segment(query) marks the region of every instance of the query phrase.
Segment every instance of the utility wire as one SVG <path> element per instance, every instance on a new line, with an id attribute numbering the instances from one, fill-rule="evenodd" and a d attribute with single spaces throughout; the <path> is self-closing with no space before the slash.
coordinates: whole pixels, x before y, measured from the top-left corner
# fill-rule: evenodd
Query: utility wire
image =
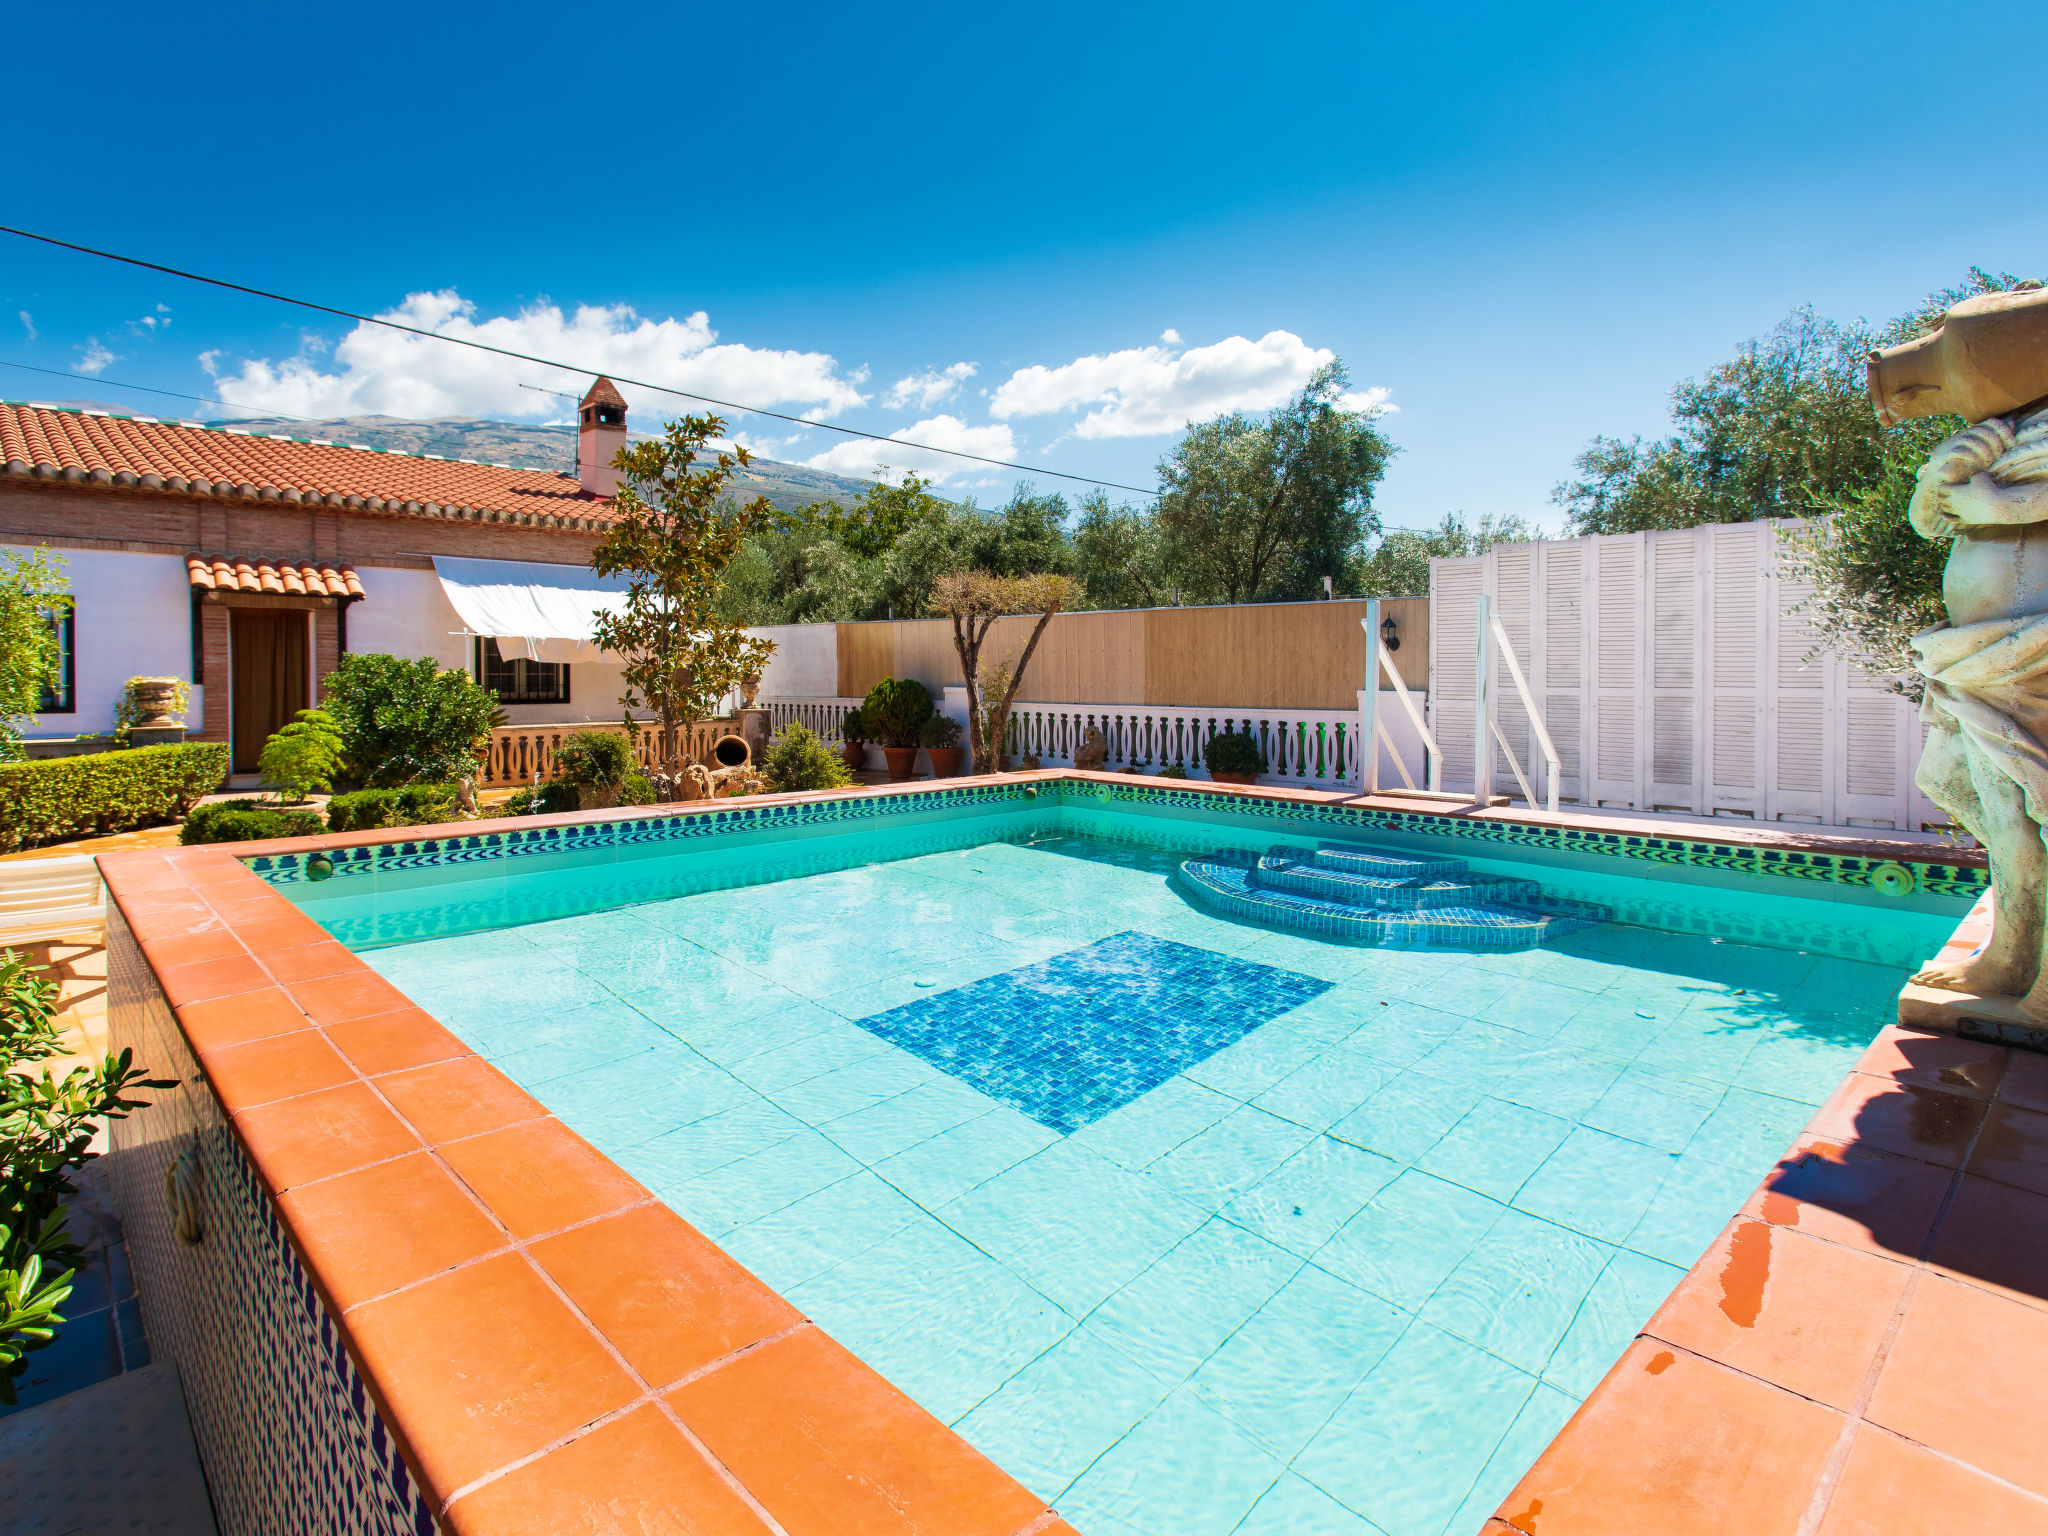
<path id="1" fill-rule="evenodd" d="M 28 240 L 340 318 L 450 343 L 524 362 L 591 377 L 610 376 L 617 382 L 747 414 L 753 414 L 860 438 L 999 467 L 1158 498 L 1158 491 L 913 442 L 844 426 L 737 403 L 632 378 L 539 357 L 374 316 L 370 316 L 67 241 L 12 226 L 0 225 L 0 232 Z"/>

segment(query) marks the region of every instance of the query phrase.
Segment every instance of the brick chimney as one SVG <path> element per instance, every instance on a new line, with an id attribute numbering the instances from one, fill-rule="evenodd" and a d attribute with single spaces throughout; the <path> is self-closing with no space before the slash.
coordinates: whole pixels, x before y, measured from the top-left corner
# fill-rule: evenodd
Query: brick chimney
<path id="1" fill-rule="evenodd" d="M 617 489 L 618 475 L 613 466 L 614 454 L 627 445 L 626 402 L 609 378 L 601 376 L 595 380 L 579 405 L 578 478 L 583 487 L 595 495 L 609 497 Z"/>

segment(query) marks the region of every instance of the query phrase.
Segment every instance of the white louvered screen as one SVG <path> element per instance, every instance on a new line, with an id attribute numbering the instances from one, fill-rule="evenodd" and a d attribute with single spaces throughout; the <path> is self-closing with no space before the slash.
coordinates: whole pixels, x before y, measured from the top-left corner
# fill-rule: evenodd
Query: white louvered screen
<path id="1" fill-rule="evenodd" d="M 1473 787 L 1476 642 L 1476 599 L 1485 588 L 1487 556 L 1432 560 L 1431 595 L 1431 682 L 1428 704 L 1428 722 L 1444 756 L 1432 765 L 1432 787 L 1448 791 L 1468 791 Z"/>
<path id="2" fill-rule="evenodd" d="M 1763 708 L 1759 662 L 1763 640 L 1762 611 L 1763 568 L 1759 562 L 1759 537 L 1769 537 L 1769 529 L 1752 523 L 1702 529 L 1709 567 L 1706 585 L 1707 675 L 1705 813 L 1760 817 L 1764 806 L 1759 773 Z"/>
<path id="3" fill-rule="evenodd" d="M 1541 675 L 1532 675 L 1532 686 L 1539 688 L 1546 726 L 1550 731 L 1560 759 L 1560 799 L 1579 802 L 1584 796 L 1582 775 L 1584 710 L 1581 696 L 1585 671 L 1584 581 L 1586 540 L 1552 542 L 1542 545 L 1543 622 L 1538 626 L 1542 653 Z"/>
<path id="4" fill-rule="evenodd" d="M 1766 813 L 1772 820 L 1829 823 L 1830 657 L 1809 657 L 1817 641 L 1798 606 L 1811 592 L 1805 585 L 1775 579 L 1770 581 L 1774 626 L 1773 665 L 1776 702 Z"/>
<path id="5" fill-rule="evenodd" d="M 1693 812 L 1700 808 L 1695 778 L 1696 668 L 1700 649 L 1696 530 L 1683 530 L 1647 535 L 1646 548 L 1650 573 L 1648 628 L 1650 639 L 1651 738 L 1649 760 L 1649 808 Z"/>
<path id="6" fill-rule="evenodd" d="M 1596 805 L 1644 809 L 1639 751 L 1648 723 L 1642 710 L 1641 661 L 1643 535 L 1608 536 L 1591 541 L 1594 570 L 1592 593 L 1594 701 L 1592 787 L 1587 799 Z"/>
<path id="7" fill-rule="evenodd" d="M 1488 552 L 1489 586 L 1495 598 L 1495 608 L 1525 676 L 1537 687 L 1530 647 L 1533 587 L 1535 579 L 1535 543 L 1501 545 Z M 1540 751 L 1535 746 L 1526 708 L 1505 664 L 1496 659 L 1497 721 L 1532 786 L 1541 796 Z M 1507 755 L 1496 742 L 1494 770 L 1496 789 L 1511 795 L 1520 794 Z"/>

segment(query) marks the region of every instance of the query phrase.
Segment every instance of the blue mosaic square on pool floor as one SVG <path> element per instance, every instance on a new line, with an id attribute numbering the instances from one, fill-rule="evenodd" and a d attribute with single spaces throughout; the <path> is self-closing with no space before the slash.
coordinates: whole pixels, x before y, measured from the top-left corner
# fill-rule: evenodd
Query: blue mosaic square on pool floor
<path id="1" fill-rule="evenodd" d="M 862 1019 L 861 1026 L 1050 1129 L 1069 1134 L 1135 1099 L 1262 1025 L 1329 990 L 1331 983 L 1130 930 L 1063 954 Z"/>

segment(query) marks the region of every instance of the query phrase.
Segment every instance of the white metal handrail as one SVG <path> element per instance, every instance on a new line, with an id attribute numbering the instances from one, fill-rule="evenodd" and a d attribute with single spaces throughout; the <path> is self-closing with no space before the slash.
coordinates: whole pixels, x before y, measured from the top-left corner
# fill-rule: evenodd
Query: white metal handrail
<path id="1" fill-rule="evenodd" d="M 1475 800 L 1484 805 L 1491 795 L 1491 745 L 1497 740 L 1530 807 L 1538 805 L 1537 797 L 1511 744 L 1499 726 L 1493 652 L 1496 644 L 1514 683 L 1545 759 L 1548 809 L 1554 815 L 1558 809 L 1560 760 L 1503 624 L 1493 610 L 1491 598 L 1483 592 L 1477 595 L 1477 632 Z"/>
<path id="2" fill-rule="evenodd" d="M 1358 739 L 1364 743 L 1384 742 L 1406 787 L 1412 791 L 1416 786 L 1403 757 L 1378 712 L 1377 700 L 1381 670 L 1392 682 L 1399 699 L 1429 753 L 1431 788 L 1440 788 L 1442 753 L 1380 638 L 1380 599 L 1369 599 L 1366 612 L 1360 622 L 1366 636 L 1368 654 L 1365 687 L 1361 695 L 1361 727 Z M 1368 795 L 1378 792 L 1378 751 L 1365 750 L 1361 764 L 1361 790 Z"/>

